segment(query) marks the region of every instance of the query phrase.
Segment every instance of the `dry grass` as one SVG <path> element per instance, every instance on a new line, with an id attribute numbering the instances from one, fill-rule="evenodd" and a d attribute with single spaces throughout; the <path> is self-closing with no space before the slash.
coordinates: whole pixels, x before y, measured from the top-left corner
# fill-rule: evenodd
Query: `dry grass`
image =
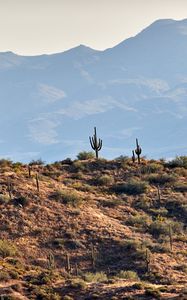
<path id="1" fill-rule="evenodd" d="M 9 295 L 13 294 L 11 286 L 16 283 L 20 285 L 20 294 L 27 299 L 65 299 L 69 297 L 73 299 L 84 299 L 92 296 L 99 299 L 113 299 L 117 293 L 120 300 L 126 297 L 142 297 L 139 299 L 150 299 L 150 295 L 167 299 L 178 297 L 187 281 L 186 276 L 187 255 L 186 232 L 186 189 L 187 175 L 184 171 L 185 158 L 181 167 L 177 162 L 177 166 L 160 161 L 144 162 L 141 167 L 132 165 L 130 161 L 125 159 L 122 166 L 122 161 L 70 161 L 57 162 L 52 165 L 32 164 L 31 178 L 28 174 L 28 166 L 20 164 L 16 165 L 9 161 L 2 161 L 0 184 L 1 188 L 0 206 L 1 210 L 0 223 L 1 234 L 0 247 L 2 262 L 0 293 Z M 35 173 L 39 173 L 39 183 L 40 189 L 38 194 L 35 178 Z M 150 253 L 149 272 L 147 273 L 146 253 Z M 145 288 L 142 280 L 149 280 L 153 286 Z M 53 269 L 48 270 L 50 253 L 53 260 Z M 170 240 L 169 227 L 172 231 L 172 249 L 170 249 Z M 157 185 L 160 185 L 160 200 L 158 196 Z M 135 285 L 131 280 L 137 281 L 141 280 Z M 91 283 L 82 282 L 84 278 Z M 103 282 L 97 287 L 98 282 Z"/>

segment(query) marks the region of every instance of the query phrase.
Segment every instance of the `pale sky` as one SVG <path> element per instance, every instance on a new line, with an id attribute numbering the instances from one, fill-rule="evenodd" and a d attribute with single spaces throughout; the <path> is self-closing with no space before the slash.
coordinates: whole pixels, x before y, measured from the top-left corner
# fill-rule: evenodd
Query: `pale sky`
<path id="1" fill-rule="evenodd" d="M 101 50 L 112 47 L 127 38 L 135 35 L 157 19 L 170 18 L 178 20 L 187 18 L 187 0 L 0 0 L 0 52 L 5 51 L 12 51 L 19 54 L 30 55 L 61 52 L 81 44 L 89 46 L 95 49 Z"/>

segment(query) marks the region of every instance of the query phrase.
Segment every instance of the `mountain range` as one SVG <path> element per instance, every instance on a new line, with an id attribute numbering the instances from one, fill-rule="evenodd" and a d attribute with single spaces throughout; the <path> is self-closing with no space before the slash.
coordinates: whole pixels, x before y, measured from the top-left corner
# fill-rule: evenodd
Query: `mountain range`
<path id="1" fill-rule="evenodd" d="M 0 105 L 1 109 L 0 128 L 0 156 L 22 161 L 29 161 L 33 159 L 41 158 L 46 161 L 60 160 L 69 157 L 75 157 L 77 153 L 84 150 L 89 151 L 90 147 L 88 137 L 93 134 L 93 127 L 97 126 L 98 134 L 103 140 L 103 147 L 100 155 L 107 158 L 112 158 L 122 155 L 130 155 L 135 146 L 135 138 L 138 138 L 145 156 L 168 159 L 177 155 L 186 155 L 187 151 L 186 135 L 187 129 L 187 19 L 180 21 L 169 19 L 156 21 L 135 36 L 124 41 L 112 48 L 102 51 L 98 51 L 82 45 L 61 53 L 35 56 L 23 56 L 10 52 L 0 53 Z"/>

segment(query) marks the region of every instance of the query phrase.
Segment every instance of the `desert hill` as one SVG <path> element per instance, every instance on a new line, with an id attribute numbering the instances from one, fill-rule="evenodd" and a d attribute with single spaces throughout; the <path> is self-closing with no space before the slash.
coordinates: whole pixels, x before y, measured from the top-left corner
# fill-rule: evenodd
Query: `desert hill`
<path id="1" fill-rule="evenodd" d="M 6 299 L 62 299 L 66 300 L 97 299 L 186 299 L 187 271 L 187 237 L 186 233 L 187 219 L 186 193 L 187 189 L 187 157 L 179 157 L 169 162 L 162 160 L 150 160 L 142 159 L 140 164 L 134 163 L 128 157 L 120 157 L 116 160 L 94 159 L 87 159 L 89 155 L 85 152 L 76 160 L 69 159 L 46 165 L 39 161 L 33 161 L 30 166 L 5 160 L 0 160 L 0 185 L 1 189 L 0 200 L 1 213 L 0 219 L 0 295 Z"/>

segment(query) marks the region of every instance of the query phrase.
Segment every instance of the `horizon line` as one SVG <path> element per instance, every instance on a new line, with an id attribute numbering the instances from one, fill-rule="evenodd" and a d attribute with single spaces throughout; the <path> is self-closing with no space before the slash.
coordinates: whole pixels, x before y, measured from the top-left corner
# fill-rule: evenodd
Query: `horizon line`
<path id="1" fill-rule="evenodd" d="M 166 21 L 170 20 L 176 22 L 182 22 L 186 20 L 187 20 L 187 18 L 182 19 L 162 18 L 160 19 L 156 19 L 152 22 L 146 27 L 141 30 L 134 35 L 132 36 L 130 36 L 120 41 L 116 44 L 115 44 L 111 47 L 109 47 L 101 49 L 95 49 L 94 47 L 92 48 L 91 46 L 80 43 L 80 44 L 74 46 L 58 52 L 41 53 L 35 54 L 25 54 L 19 53 L 15 51 L 10 50 L 0 51 L 0 54 L 13 54 L 19 56 L 26 57 L 30 57 L 45 56 L 56 55 L 70 51 L 77 48 L 82 47 L 88 48 L 91 50 L 99 52 L 103 52 L 109 49 L 111 49 L 115 47 L 125 41 L 136 36 L 140 33 L 147 28 L 151 26 L 155 23 L 159 21 Z"/>

